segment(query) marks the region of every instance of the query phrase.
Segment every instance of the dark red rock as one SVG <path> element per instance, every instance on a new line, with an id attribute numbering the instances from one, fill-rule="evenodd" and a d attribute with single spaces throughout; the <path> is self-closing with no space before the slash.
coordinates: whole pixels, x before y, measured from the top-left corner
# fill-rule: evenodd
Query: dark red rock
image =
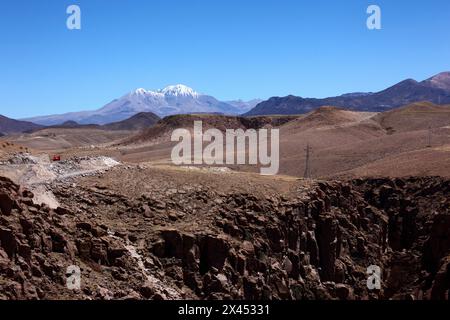
<path id="1" fill-rule="evenodd" d="M 5 215 L 10 215 L 14 205 L 14 201 L 8 194 L 4 192 L 0 192 L 0 209 L 2 214 Z"/>
<path id="2" fill-rule="evenodd" d="M 9 257 L 9 258 L 13 258 L 14 257 L 17 250 L 17 242 L 13 231 L 7 228 L 1 227 L 0 228 L 0 244 Z"/>
<path id="3" fill-rule="evenodd" d="M 199 245 L 200 251 L 200 272 L 205 273 L 212 267 L 213 267 L 219 270 L 222 270 L 230 248 L 230 244 L 223 238 L 207 235 L 202 238 Z"/>

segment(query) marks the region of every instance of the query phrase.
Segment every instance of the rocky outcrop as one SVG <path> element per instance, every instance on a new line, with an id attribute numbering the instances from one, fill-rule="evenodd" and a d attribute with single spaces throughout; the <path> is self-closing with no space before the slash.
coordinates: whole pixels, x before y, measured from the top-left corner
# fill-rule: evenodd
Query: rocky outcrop
<path id="1" fill-rule="evenodd" d="M 161 231 L 161 240 L 154 248 L 162 262 L 177 263 L 184 271 L 184 282 L 202 298 L 241 299 L 316 299 L 423 298 L 445 297 L 441 293 L 448 289 L 446 271 L 447 265 L 440 261 L 449 250 L 448 243 L 450 228 L 446 223 L 448 216 L 448 182 L 435 178 L 402 180 L 357 180 L 346 183 L 336 182 L 322 182 L 306 198 L 287 201 L 280 199 L 257 199 L 247 194 L 229 195 L 215 210 L 215 223 L 226 236 L 188 235 L 176 230 Z M 370 291 L 366 285 L 367 276 L 366 269 L 371 265 L 378 265 L 383 272 L 382 290 Z"/>
<path id="2" fill-rule="evenodd" d="M 138 256 L 132 256 L 136 252 L 128 244 L 128 240 L 122 239 L 110 232 L 107 227 L 90 219 L 86 213 L 75 214 L 72 210 L 62 207 L 53 210 L 43 205 L 34 204 L 31 200 L 34 196 L 31 192 L 20 188 L 7 179 L 0 178 L 1 207 L 0 222 L 0 299 L 119 299 L 130 297 L 141 299 L 144 297 L 137 293 L 148 278 L 146 272 L 142 267 Z M 83 286 L 78 291 L 67 288 L 68 275 L 67 271 L 70 266 L 80 267 Z M 162 288 L 154 289 L 154 295 L 163 294 Z"/>
<path id="3" fill-rule="evenodd" d="M 32 203 L 33 194 L 15 185 L 7 179 L 0 179 L 0 298 L 5 299 L 245 299 L 253 300 L 264 299 L 448 299 L 449 283 L 450 195 L 450 181 L 432 177 L 402 179 L 375 179 L 317 182 L 294 197 L 276 196 L 263 197 L 241 193 L 220 194 L 210 190 L 172 190 L 162 197 L 141 196 L 131 199 L 100 188 L 88 189 L 66 187 L 53 190 L 65 207 L 54 209 Z M 80 266 L 83 282 L 79 290 L 68 290 L 66 268 L 71 265 Z M 367 268 L 374 265 L 381 269 L 381 290 L 369 290 L 367 286 Z"/>

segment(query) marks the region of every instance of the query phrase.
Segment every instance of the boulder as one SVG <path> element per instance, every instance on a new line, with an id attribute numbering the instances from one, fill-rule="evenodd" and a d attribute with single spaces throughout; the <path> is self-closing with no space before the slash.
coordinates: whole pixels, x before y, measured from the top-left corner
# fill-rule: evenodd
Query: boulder
<path id="1" fill-rule="evenodd" d="M 213 267 L 219 270 L 222 270 L 229 252 L 230 246 L 226 239 L 222 237 L 216 237 L 211 235 L 207 235 L 201 238 L 199 249 L 200 247 L 200 273 L 206 273 L 209 269 Z"/>
<path id="2" fill-rule="evenodd" d="M 9 257 L 9 258 L 13 258 L 14 257 L 17 250 L 17 243 L 14 232 L 10 229 L 4 227 L 0 227 L 0 244 Z"/>
<path id="3" fill-rule="evenodd" d="M 441 266 L 435 277 L 432 285 L 431 294 L 431 299 L 436 300 L 446 300 L 450 299 L 448 295 L 450 291 L 450 255 L 444 258 L 443 258 L 441 262 Z"/>
<path id="4" fill-rule="evenodd" d="M 0 192 L 0 209 L 2 214 L 5 215 L 10 215 L 14 205 L 14 201 L 8 194 L 4 192 Z"/>
<path id="5" fill-rule="evenodd" d="M 91 250 L 90 255 L 92 259 L 96 262 L 97 262 L 101 263 L 99 264 L 108 263 L 107 247 L 106 246 L 104 242 L 100 239 L 93 239 L 91 242 Z"/>
<path id="6" fill-rule="evenodd" d="M 164 230 L 161 232 L 161 236 L 164 240 L 165 241 L 164 256 L 169 257 L 174 257 L 180 259 L 184 258 L 183 257 L 183 236 L 178 230 L 172 229 L 168 230 Z"/>
<path id="7" fill-rule="evenodd" d="M 319 252 L 321 272 L 320 273 L 322 281 L 333 281 L 335 277 L 335 262 L 338 255 L 338 234 L 339 230 L 338 226 L 338 222 L 333 216 L 327 215 L 321 215 L 318 221 L 316 235 L 319 248 Z"/>

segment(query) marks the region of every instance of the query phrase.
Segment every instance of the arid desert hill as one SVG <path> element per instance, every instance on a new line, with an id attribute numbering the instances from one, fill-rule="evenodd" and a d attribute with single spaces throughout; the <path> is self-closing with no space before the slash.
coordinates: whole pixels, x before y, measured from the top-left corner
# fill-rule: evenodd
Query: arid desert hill
<path id="1" fill-rule="evenodd" d="M 322 177 L 366 175 L 426 175 L 430 174 L 448 176 L 450 136 L 450 107 L 423 102 L 410 105 L 384 113 L 358 112 L 332 107 L 322 107 L 305 115 L 294 116 L 260 117 L 246 118 L 205 115 L 199 116 L 179 116 L 164 119 L 154 127 L 126 140 L 121 147 L 125 149 L 125 159 L 138 162 L 144 160 L 170 160 L 170 151 L 174 144 L 170 142 L 170 134 L 174 128 L 192 129 L 194 120 L 203 120 L 205 129 L 211 127 L 222 128 L 259 128 L 269 126 L 280 129 L 280 174 L 303 177 L 306 160 L 305 149 L 309 143 L 311 148 L 310 165 L 312 177 Z M 256 171 L 255 167 L 239 166 L 238 170 Z M 253 119 L 252 123 L 248 123 L 249 119 Z M 392 159 L 400 159 L 400 162 Z"/>
<path id="2" fill-rule="evenodd" d="M 297 118 L 299 116 L 269 116 L 247 117 L 228 116 L 213 114 L 192 114 L 188 115 L 181 115 L 169 116 L 161 120 L 154 126 L 122 140 L 113 147 L 120 150 L 120 158 L 126 161 L 136 162 L 149 161 L 153 161 L 169 163 L 170 159 L 171 151 L 176 142 L 171 142 L 171 134 L 175 129 L 182 128 L 193 131 L 195 121 L 201 121 L 203 131 L 213 128 L 221 130 L 223 133 L 227 129 L 240 129 L 244 130 L 251 129 L 257 129 L 267 127 L 278 127 Z"/>
<path id="3" fill-rule="evenodd" d="M 412 104 L 401 108 L 400 108 L 378 114 L 374 119 L 384 128 L 388 131 L 399 132 L 404 132 L 417 130 L 421 130 L 429 128 L 436 129 L 448 126 L 450 126 L 450 110 L 449 106 L 441 106 L 426 102 Z"/>
<path id="4" fill-rule="evenodd" d="M 187 115 L 179 115 L 169 116 L 161 120 L 154 126 L 143 131 L 139 134 L 131 137 L 123 142 L 125 144 L 130 144 L 151 141 L 155 139 L 170 140 L 170 136 L 173 130 L 180 128 L 184 128 L 192 131 L 195 121 L 201 121 L 202 123 L 203 130 L 214 128 L 225 132 L 226 129 L 256 129 L 268 126 L 273 127 L 278 127 L 297 118 L 299 116 L 269 116 L 247 117 L 230 116 L 211 114 L 191 114 Z"/>
<path id="5" fill-rule="evenodd" d="M 37 150 L 50 152 L 51 151 L 58 151 L 67 150 L 75 148 L 95 146 L 103 145 L 130 135 L 133 132 L 129 131 L 105 130 L 96 128 L 86 127 L 79 127 L 77 128 L 47 128 L 28 134 L 21 134 L 13 136 L 3 137 L 2 141 L 10 141 L 22 146 Z"/>
<path id="6" fill-rule="evenodd" d="M 450 106 L 438 106 L 428 103 L 417 103 L 395 110 L 378 114 L 361 113 L 334 108 L 321 108 L 301 118 L 280 127 L 281 172 L 287 174 L 301 176 L 306 168 L 305 149 L 308 143 L 311 148 L 311 158 L 309 164 L 313 177 L 325 177 L 358 173 L 358 175 L 404 175 L 425 174 L 449 175 L 448 166 L 450 154 L 445 151 L 450 142 Z M 418 152 L 424 155 L 423 162 L 420 156 L 407 166 L 409 170 L 396 171 L 393 165 L 402 166 L 401 162 L 383 162 L 383 159 L 390 159 L 394 157 L 408 157 L 409 152 Z M 434 155 L 439 165 L 425 161 L 430 153 Z M 364 168 L 370 164 L 371 171 L 355 170 Z"/>

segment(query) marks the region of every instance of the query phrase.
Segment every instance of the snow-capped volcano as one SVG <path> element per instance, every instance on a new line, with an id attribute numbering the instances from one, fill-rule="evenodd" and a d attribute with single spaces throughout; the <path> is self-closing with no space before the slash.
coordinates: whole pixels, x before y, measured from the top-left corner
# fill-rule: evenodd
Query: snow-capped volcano
<path id="1" fill-rule="evenodd" d="M 207 113 L 217 113 L 235 115 L 245 113 L 255 106 L 254 101 L 247 103 L 241 101 L 235 102 L 222 102 L 209 95 L 200 94 L 190 87 L 181 84 L 168 86 L 158 90 L 148 90 L 143 88 L 139 88 L 128 93 L 118 99 L 114 100 L 100 109 L 93 111 L 87 111 L 32 118 L 28 120 L 38 124 L 47 125 L 55 125 L 63 123 L 67 121 L 75 121 L 81 124 L 104 124 L 123 120 L 141 112 L 152 112 L 161 117 L 176 114 Z"/>

